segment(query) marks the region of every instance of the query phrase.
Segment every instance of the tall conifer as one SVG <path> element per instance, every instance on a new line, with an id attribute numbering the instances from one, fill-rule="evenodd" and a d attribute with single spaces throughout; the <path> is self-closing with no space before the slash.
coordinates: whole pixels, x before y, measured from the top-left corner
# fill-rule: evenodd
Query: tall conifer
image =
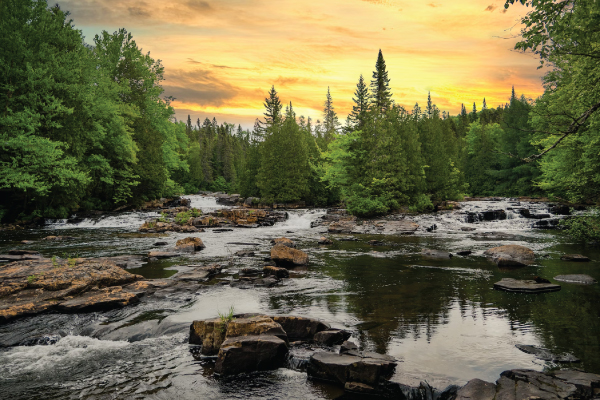
<path id="1" fill-rule="evenodd" d="M 323 109 L 324 117 L 323 123 L 324 133 L 324 138 L 326 143 L 330 142 L 333 136 L 337 131 L 339 124 L 338 118 L 334 108 L 330 91 L 329 87 L 328 87 L 326 99 L 324 103 L 324 111 Z"/>
<path id="2" fill-rule="evenodd" d="M 369 102 L 369 94 L 368 89 L 364 81 L 363 75 L 361 73 L 357 87 L 354 93 L 353 102 L 355 103 L 349 116 L 349 118 L 355 129 L 361 129 L 365 122 L 366 114 L 368 112 Z"/>
<path id="3" fill-rule="evenodd" d="M 390 90 L 388 74 L 386 67 L 385 61 L 383 57 L 381 49 L 380 48 L 376 64 L 376 68 L 373 74 L 371 84 L 371 109 L 380 115 L 388 111 L 391 107 L 393 102 L 391 98 L 392 94 Z"/>
<path id="4" fill-rule="evenodd" d="M 274 84 L 269 92 L 269 97 L 265 99 L 264 108 L 265 106 L 265 123 L 267 127 L 271 127 L 277 123 L 281 122 L 281 113 L 282 105 L 280 101 L 276 89 L 275 91 Z"/>

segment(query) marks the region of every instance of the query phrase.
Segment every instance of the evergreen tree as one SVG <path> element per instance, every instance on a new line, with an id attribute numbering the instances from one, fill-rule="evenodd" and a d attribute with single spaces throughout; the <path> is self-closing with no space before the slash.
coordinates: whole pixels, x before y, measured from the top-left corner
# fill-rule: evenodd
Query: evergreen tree
<path id="1" fill-rule="evenodd" d="M 281 122 L 282 116 L 281 114 L 282 106 L 276 90 L 275 91 L 274 84 L 268 94 L 270 96 L 265 99 L 264 107 L 265 107 L 265 123 L 268 128 L 272 126 Z"/>
<path id="2" fill-rule="evenodd" d="M 357 87 L 354 93 L 353 102 L 355 103 L 349 116 L 351 122 L 354 129 L 361 129 L 365 122 L 366 116 L 369 106 L 369 94 L 368 89 L 364 81 L 363 75 L 361 73 Z"/>
<path id="3" fill-rule="evenodd" d="M 421 118 L 422 111 L 418 104 L 419 103 L 415 103 L 412 113 L 414 120 L 417 121 Z"/>
<path id="4" fill-rule="evenodd" d="M 323 115 L 324 141 L 326 146 L 330 142 L 335 134 L 336 134 L 339 123 L 337 115 L 335 111 L 330 93 L 329 87 L 328 87 L 326 99 L 324 103 Z"/>
<path id="5" fill-rule="evenodd" d="M 428 92 L 427 109 L 426 107 L 427 118 L 432 118 L 433 116 L 433 104 L 432 104 L 430 92 Z"/>
<path id="6" fill-rule="evenodd" d="M 487 106 L 485 96 L 483 100 L 482 110 L 487 110 Z"/>
<path id="7" fill-rule="evenodd" d="M 380 49 L 376 63 L 375 70 L 373 73 L 371 84 L 371 109 L 378 115 L 383 115 L 390 109 L 393 103 L 391 98 L 392 96 L 389 85 L 390 81 L 381 49 Z"/>

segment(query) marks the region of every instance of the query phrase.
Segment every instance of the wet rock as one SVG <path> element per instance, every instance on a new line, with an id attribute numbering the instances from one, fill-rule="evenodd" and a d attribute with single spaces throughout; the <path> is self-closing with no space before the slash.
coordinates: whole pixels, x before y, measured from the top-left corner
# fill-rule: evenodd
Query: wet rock
<path id="1" fill-rule="evenodd" d="M 386 244 L 382 241 L 376 240 L 371 240 L 367 243 L 371 246 L 382 246 Z"/>
<path id="2" fill-rule="evenodd" d="M 287 334 L 288 338 L 293 341 L 308 341 L 313 339 L 316 333 L 329 329 L 329 325 L 315 319 L 305 317 L 293 316 L 273 316 L 272 318 L 275 322 L 279 323 Z"/>
<path id="3" fill-rule="evenodd" d="M 356 221 L 339 221 L 329 224 L 328 228 L 328 232 L 331 233 L 343 233 L 347 234 L 351 233 L 356 225 Z"/>
<path id="4" fill-rule="evenodd" d="M 596 374 L 581 372 L 583 371 L 567 370 L 560 370 L 553 373 L 552 374 L 555 378 L 569 385 L 572 385 L 576 387 L 576 393 L 580 395 L 583 398 L 591 398 L 595 395 L 597 397 L 600 392 L 600 375 Z"/>
<path id="5" fill-rule="evenodd" d="M 49 236 L 42 238 L 42 240 L 53 241 L 59 241 L 76 240 L 76 238 L 71 236 Z"/>
<path id="6" fill-rule="evenodd" d="M 35 243 L 35 241 L 29 240 L 23 240 L 19 243 L 23 244 L 28 245 L 26 244 L 31 244 Z"/>
<path id="7" fill-rule="evenodd" d="M 261 273 L 263 271 L 257 268 L 243 268 L 242 270 L 241 268 L 239 275 L 242 276 L 255 276 Z"/>
<path id="8" fill-rule="evenodd" d="M 559 291 L 561 289 L 560 285 L 548 283 L 538 283 L 534 280 L 518 280 L 511 278 L 503 278 L 502 280 L 494 284 L 494 289 L 512 292 L 527 293 L 539 293 Z"/>
<path id="9" fill-rule="evenodd" d="M 499 266 L 524 266 L 533 264 L 535 261 L 535 255 L 533 251 L 527 247 L 516 245 L 505 245 L 486 250 L 484 255 L 492 258 L 495 263 Z"/>
<path id="10" fill-rule="evenodd" d="M 276 369 L 284 366 L 288 352 L 288 347 L 285 341 L 275 336 L 265 335 L 258 336 L 243 336 L 228 338 L 221 345 L 215 367 L 215 372 L 225 375 L 230 375 L 249 372 Z"/>
<path id="11" fill-rule="evenodd" d="M 344 341 L 341 346 L 339 352 L 341 354 L 345 354 L 351 352 L 357 352 L 358 350 L 358 346 L 353 342 L 348 341 Z"/>
<path id="12" fill-rule="evenodd" d="M 249 336 L 266 335 L 275 336 L 287 342 L 287 334 L 279 323 L 267 316 L 255 315 L 257 316 L 250 316 L 242 318 L 236 318 L 229 322 L 227 326 L 226 337 L 227 338 L 242 336 Z"/>
<path id="13" fill-rule="evenodd" d="M 201 232 L 204 230 L 199 229 L 192 225 L 180 225 L 176 223 L 161 222 L 151 221 L 147 221 L 138 229 L 140 233 L 141 232 L 151 232 L 155 233 L 172 232 L 181 232 L 190 233 Z"/>
<path id="14" fill-rule="evenodd" d="M 154 243 L 154 246 L 164 246 L 168 245 L 168 242 L 163 241 L 159 241 L 159 242 Z"/>
<path id="15" fill-rule="evenodd" d="M 459 389 L 456 394 L 456 400 L 494 400 L 496 393 L 496 384 L 488 382 L 478 379 L 472 379 L 464 386 Z"/>
<path id="16" fill-rule="evenodd" d="M 350 332 L 340 329 L 331 329 L 330 329 L 319 332 L 315 334 L 313 339 L 315 343 L 322 345 L 328 346 L 332 346 L 341 344 L 345 341 L 350 338 L 351 334 Z"/>
<path id="17" fill-rule="evenodd" d="M 239 257 L 253 257 L 255 256 L 255 252 L 251 250 L 241 250 L 234 253 L 234 254 Z"/>
<path id="18" fill-rule="evenodd" d="M 218 233 L 229 232 L 233 231 L 233 229 L 223 228 L 219 228 L 217 229 L 213 229 L 212 232 Z"/>
<path id="19" fill-rule="evenodd" d="M 529 370 L 517 369 L 502 372 L 500 378 L 497 382 L 497 388 L 496 399 L 541 399 L 545 400 L 556 399 L 593 398 L 590 396 L 585 396 L 576 386 L 568 380 L 557 378 L 551 375 L 536 371 Z"/>
<path id="20" fill-rule="evenodd" d="M 515 347 L 524 352 L 528 354 L 532 354 L 538 359 L 545 361 L 557 362 L 568 363 L 576 363 L 581 361 L 571 354 L 564 354 L 558 355 L 554 354 L 547 349 L 531 345 L 516 344 Z"/>
<path id="21" fill-rule="evenodd" d="M 371 353 L 367 353 L 358 356 L 343 354 L 338 354 L 323 352 L 312 354 L 310 358 L 307 370 L 309 378 L 314 379 L 328 381 L 343 386 L 348 382 L 356 382 L 374 387 L 376 387 L 383 381 L 388 379 L 392 376 L 396 366 L 396 363 L 393 357 Z"/>
<path id="22" fill-rule="evenodd" d="M 294 243 L 291 239 L 284 237 L 280 237 L 282 238 L 278 238 L 271 240 L 271 244 L 278 245 L 282 245 L 287 247 L 294 248 L 296 247 Z"/>
<path id="23" fill-rule="evenodd" d="M 570 207 L 566 205 L 557 205 L 549 208 L 549 212 L 555 215 L 569 215 L 571 214 L 570 209 Z"/>
<path id="24" fill-rule="evenodd" d="M 425 248 L 421 250 L 421 254 L 426 257 L 430 258 L 441 259 L 448 259 L 452 258 L 452 254 L 448 252 L 440 250 L 431 249 L 427 249 Z"/>
<path id="25" fill-rule="evenodd" d="M 457 255 L 463 256 L 467 256 L 473 253 L 472 252 L 471 250 L 465 250 L 463 251 L 459 251 L 458 250 Z"/>
<path id="26" fill-rule="evenodd" d="M 16 250 L 12 250 L 8 251 L 8 254 L 11 255 L 26 255 L 41 256 L 41 255 L 38 251 L 28 250 L 24 250 L 18 249 Z"/>
<path id="27" fill-rule="evenodd" d="M 395 235 L 402 235 L 413 234 L 419 227 L 419 225 L 409 220 L 375 220 L 373 221 L 363 221 L 362 225 L 355 225 L 349 233 L 358 234 L 372 234 Z"/>
<path id="28" fill-rule="evenodd" d="M 140 275 L 131 274 L 109 261 L 77 258 L 67 260 L 47 259 L 13 262 L 0 267 L 0 321 L 6 321 L 26 315 L 55 310 L 62 310 L 79 308 L 84 311 L 93 309 L 95 301 L 101 309 L 117 307 L 135 302 L 134 296 L 126 294 L 118 294 L 128 290 L 124 285 L 143 279 Z M 78 302 L 74 302 L 88 291 L 90 294 Z M 114 289 L 102 291 L 106 287 L 115 287 Z M 65 303 L 72 300 L 76 300 L 70 303 Z"/>
<path id="29" fill-rule="evenodd" d="M 179 256 L 180 254 L 173 252 L 150 251 L 147 255 L 148 258 L 152 258 L 161 259 L 171 258 Z"/>
<path id="30" fill-rule="evenodd" d="M 225 322 L 218 318 L 195 321 L 190 325 L 190 332 L 189 343 L 191 344 L 202 345 L 201 354 L 206 355 L 214 355 L 218 354 L 221 345 L 225 339 L 226 333 L 226 327 Z"/>
<path id="31" fill-rule="evenodd" d="M 277 244 L 271 249 L 270 253 L 271 259 L 279 265 L 286 267 L 287 266 L 293 266 L 304 265 L 308 264 L 308 255 L 303 251 L 288 247 L 282 244 Z"/>
<path id="32" fill-rule="evenodd" d="M 274 276 L 267 276 L 263 278 L 259 278 L 252 281 L 253 285 L 257 286 L 258 287 L 265 287 L 269 288 L 275 286 L 280 283 L 280 279 Z"/>
<path id="33" fill-rule="evenodd" d="M 538 219 L 538 220 L 550 218 L 551 217 L 550 214 L 531 214 L 529 217 L 529 218 L 534 219 Z"/>
<path id="34" fill-rule="evenodd" d="M 571 274 L 569 275 L 559 275 L 554 277 L 555 280 L 564 282 L 582 284 L 593 284 L 598 282 L 592 277 L 588 275 L 584 274 Z"/>
<path id="35" fill-rule="evenodd" d="M 0 261 L 3 262 L 21 261 L 42 259 L 42 255 L 28 254 L 19 255 L 9 254 L 0 254 Z"/>
<path id="36" fill-rule="evenodd" d="M 176 249 L 182 251 L 201 251 L 206 247 L 203 243 L 201 239 L 197 237 L 186 237 L 188 238 L 181 239 L 176 242 Z"/>
<path id="37" fill-rule="evenodd" d="M 564 261 L 583 262 L 587 262 L 592 261 L 588 257 L 578 254 L 569 254 L 567 255 L 562 255 L 560 259 Z"/>
<path id="38" fill-rule="evenodd" d="M 191 271 L 179 273 L 173 276 L 172 279 L 183 281 L 196 281 L 196 282 L 208 280 L 211 277 L 221 272 L 222 268 L 219 264 L 212 264 L 214 265 L 196 267 Z"/>
<path id="39" fill-rule="evenodd" d="M 321 245 L 329 245 L 333 243 L 333 241 L 325 237 L 320 237 L 318 241 L 318 244 Z"/>
<path id="40" fill-rule="evenodd" d="M 136 268 L 141 267 L 145 262 L 144 257 L 140 255 L 123 255 L 121 256 L 107 257 L 96 259 L 99 261 L 107 261 L 113 263 L 119 267 L 127 269 Z"/>
<path id="41" fill-rule="evenodd" d="M 131 292 L 125 290 L 119 286 L 111 287 L 89 291 L 72 299 L 58 303 L 55 309 L 60 312 L 74 313 L 98 311 L 105 311 L 117 308 L 121 308 L 130 305 L 135 304 L 139 302 L 139 293 Z"/>
<path id="42" fill-rule="evenodd" d="M 272 275 L 280 279 L 283 278 L 289 278 L 289 273 L 287 269 L 279 267 L 273 266 L 265 266 L 263 269 L 263 273 L 266 275 Z"/>
<path id="43" fill-rule="evenodd" d="M 477 228 L 469 227 L 461 227 L 460 230 L 462 231 L 469 232 L 477 230 L 475 229 Z"/>
<path id="44" fill-rule="evenodd" d="M 476 212 L 467 212 L 465 215 L 465 222 L 470 223 L 474 223 L 482 221 L 505 220 L 507 216 L 505 210 L 486 210 L 488 211 Z"/>

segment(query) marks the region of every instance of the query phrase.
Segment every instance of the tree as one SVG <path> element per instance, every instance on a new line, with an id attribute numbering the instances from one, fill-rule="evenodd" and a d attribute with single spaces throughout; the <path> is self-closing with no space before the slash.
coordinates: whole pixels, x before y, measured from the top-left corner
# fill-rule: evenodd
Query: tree
<path id="1" fill-rule="evenodd" d="M 371 84 L 371 109 L 378 115 L 383 115 L 390 109 L 393 103 L 391 98 L 392 96 L 389 85 L 390 80 L 388 77 L 385 61 L 383 57 L 381 49 L 380 49 L 376 63 L 375 70 L 373 73 Z"/>
<path id="2" fill-rule="evenodd" d="M 426 109 L 427 118 L 432 118 L 434 113 L 433 111 L 433 107 L 434 107 L 432 103 L 431 98 L 430 92 L 428 92 L 427 108 Z"/>
<path id="3" fill-rule="evenodd" d="M 324 117 L 323 122 L 324 133 L 325 145 L 329 143 L 337 132 L 339 125 L 338 117 L 335 111 L 330 93 L 329 87 L 328 87 L 326 99 L 324 103 L 323 116 Z"/>
<path id="4" fill-rule="evenodd" d="M 281 113 L 282 105 L 278 96 L 277 92 L 273 85 L 271 89 L 268 93 L 269 97 L 265 99 L 264 105 L 265 109 L 264 115 L 265 115 L 265 123 L 268 128 L 281 122 L 282 117 Z"/>
<path id="5" fill-rule="evenodd" d="M 369 94 L 368 89 L 364 81 L 363 75 L 361 73 L 356 89 L 354 93 L 353 102 L 355 103 L 349 116 L 349 120 L 350 120 L 354 129 L 361 129 L 365 122 L 366 117 L 369 107 Z"/>

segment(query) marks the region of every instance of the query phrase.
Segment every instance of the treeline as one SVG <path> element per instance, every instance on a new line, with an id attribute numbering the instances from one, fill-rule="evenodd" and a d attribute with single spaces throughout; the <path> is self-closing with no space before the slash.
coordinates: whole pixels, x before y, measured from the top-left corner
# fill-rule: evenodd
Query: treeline
<path id="1" fill-rule="evenodd" d="M 321 206 L 344 202 L 353 214 L 368 216 L 382 214 L 404 207 L 420 211 L 432 209 L 437 202 L 460 199 L 463 195 L 486 196 L 550 195 L 572 201 L 598 201 L 599 160 L 596 115 L 585 111 L 586 104 L 598 95 L 593 78 L 599 67 L 593 57 L 577 59 L 571 64 L 557 62 L 555 70 L 546 77 L 546 93 L 535 102 L 507 91 L 507 103 L 494 109 L 486 106 L 485 98 L 479 111 L 474 103 L 469 113 L 464 105 L 457 117 L 439 109 L 428 96 L 427 103 L 408 110 L 394 102 L 383 54 L 380 50 L 370 84 L 361 75 L 353 95 L 354 107 L 344 124 L 340 124 L 329 89 L 325 97 L 322 119 L 315 121 L 296 114 L 291 103 L 284 107 L 274 86 L 265 100 L 264 118 L 257 120 L 252 131 L 213 120 L 176 122 L 169 98 L 162 98 L 163 66 L 143 51 L 125 30 L 97 35 L 91 45 L 86 45 L 81 34 L 59 7 L 48 8 L 46 1 L 8 0 L 0 3 L 0 218 L 5 220 L 36 216 L 63 217 L 76 210 L 107 210 L 156 198 L 205 190 L 237 192 L 246 197 L 259 197 L 266 202 L 301 202 Z M 534 156 L 550 147 L 558 134 L 554 129 L 561 126 L 570 135 L 546 157 Z M 574 105 L 586 118 L 582 120 L 567 109 Z M 576 132 L 568 132 L 576 119 Z M 579 76 L 585 71 L 588 83 Z"/>

